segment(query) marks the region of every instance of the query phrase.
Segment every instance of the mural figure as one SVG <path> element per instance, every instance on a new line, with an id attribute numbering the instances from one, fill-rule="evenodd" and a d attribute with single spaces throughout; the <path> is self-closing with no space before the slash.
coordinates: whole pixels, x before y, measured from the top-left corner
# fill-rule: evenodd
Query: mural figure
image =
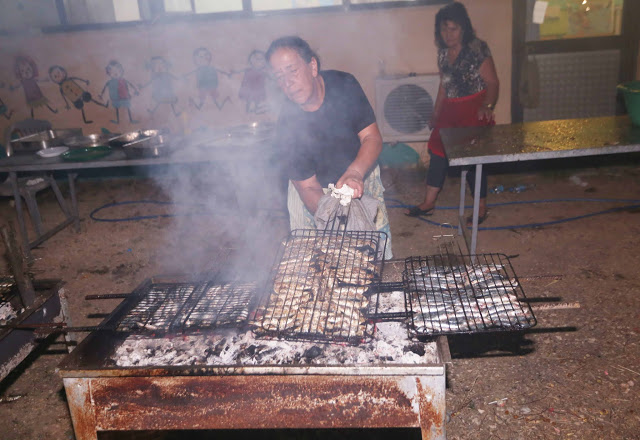
<path id="1" fill-rule="evenodd" d="M 131 96 L 130 87 L 136 96 L 140 95 L 138 89 L 129 81 L 123 78 L 124 70 L 122 65 L 117 60 L 111 60 L 106 67 L 106 73 L 111 79 L 106 82 L 100 94 L 100 98 L 103 99 L 103 95 L 108 89 L 110 101 L 116 112 L 116 119 L 110 121 L 118 125 L 120 121 L 119 112 L 119 108 L 126 108 L 129 118 L 130 123 L 138 123 L 138 121 L 132 119 L 130 107 Z"/>
<path id="2" fill-rule="evenodd" d="M 30 109 L 30 113 L 32 120 L 34 117 L 34 109 L 45 106 L 53 113 L 57 113 L 58 110 L 50 106 L 47 98 L 41 92 L 38 82 L 47 82 L 49 79 L 38 80 L 38 69 L 34 61 L 29 57 L 25 55 L 20 55 L 15 57 L 14 66 L 14 73 L 19 83 L 10 86 L 9 90 L 14 91 L 21 87 L 23 89 L 27 105 Z"/>
<path id="3" fill-rule="evenodd" d="M 218 76 L 218 72 L 230 77 L 231 74 L 217 69 L 211 65 L 212 57 L 211 52 L 205 48 L 198 48 L 193 53 L 193 61 L 196 67 L 195 70 L 184 75 L 185 78 L 193 74 L 196 74 L 196 86 L 199 94 L 197 103 L 193 98 L 188 99 L 190 103 L 200 111 L 208 94 L 212 99 L 219 110 L 223 108 L 226 103 L 232 101 L 229 96 L 225 97 L 221 104 L 218 101 L 218 87 L 219 81 Z"/>
<path id="4" fill-rule="evenodd" d="M 246 112 L 260 114 L 265 112 L 269 109 L 266 103 L 266 82 L 268 78 L 267 65 L 264 51 L 255 50 L 250 53 L 248 59 L 249 67 L 243 70 L 244 74 L 239 91 L 239 99 L 246 101 Z"/>
<path id="5" fill-rule="evenodd" d="M 66 109 L 70 109 L 69 101 L 73 104 L 75 108 L 81 110 L 84 123 L 88 124 L 94 122 L 86 119 L 84 108 L 85 103 L 92 102 L 104 107 L 109 106 L 92 98 L 91 94 L 78 84 L 78 81 L 85 83 L 85 85 L 89 85 L 89 80 L 82 79 L 77 77 L 69 77 L 66 70 L 62 67 L 58 65 L 54 65 L 49 68 L 49 76 L 53 82 L 59 85 L 60 93 L 64 100 Z"/>
<path id="6" fill-rule="evenodd" d="M 10 119 L 13 113 L 12 109 L 11 112 L 0 97 L 0 114 L 8 120 Z M 5 87 L 5 83 L 4 82 L 0 82 L 0 88 L 4 88 Z"/>
<path id="7" fill-rule="evenodd" d="M 152 90 L 152 97 L 156 106 L 152 109 L 147 109 L 152 116 L 161 104 L 170 104 L 174 116 L 178 116 L 182 113 L 176 110 L 175 105 L 179 99 L 174 92 L 173 81 L 179 79 L 169 72 L 171 65 L 163 56 L 156 56 L 151 58 L 150 62 L 146 66 L 151 72 L 151 77 L 149 82 L 143 85 L 139 85 L 139 89 L 143 89 L 150 85 Z"/>

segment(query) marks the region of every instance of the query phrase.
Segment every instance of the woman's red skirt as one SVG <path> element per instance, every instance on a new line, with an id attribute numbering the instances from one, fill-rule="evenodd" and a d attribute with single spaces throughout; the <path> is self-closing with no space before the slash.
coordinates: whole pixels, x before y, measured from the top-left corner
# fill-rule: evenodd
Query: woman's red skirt
<path id="1" fill-rule="evenodd" d="M 483 126 L 494 125 L 494 121 L 479 120 L 478 115 L 478 111 L 482 105 L 486 92 L 484 90 L 473 95 L 457 98 L 445 98 L 439 118 L 435 122 L 435 126 L 430 136 L 428 143 L 428 150 L 434 154 L 446 158 L 439 131 L 442 128 Z"/>

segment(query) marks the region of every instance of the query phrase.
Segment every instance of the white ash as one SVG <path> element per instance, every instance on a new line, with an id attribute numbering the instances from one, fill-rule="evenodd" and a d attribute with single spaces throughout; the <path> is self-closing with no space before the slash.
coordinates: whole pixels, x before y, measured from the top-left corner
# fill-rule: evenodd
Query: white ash
<path id="1" fill-rule="evenodd" d="M 335 365 L 413 364 L 434 362 L 437 358 L 434 344 L 426 344 L 409 340 L 404 322 L 383 322 L 377 324 L 375 333 L 372 340 L 356 346 L 270 339 L 257 339 L 251 331 L 241 332 L 234 330 L 217 331 L 209 334 L 177 336 L 170 338 L 153 338 L 140 335 L 131 335 L 117 349 L 112 358 L 119 367 L 217 365 L 298 365 L 302 364 Z M 404 311 L 404 299 L 402 291 L 388 294 L 382 294 L 379 312 Z"/>
<path id="2" fill-rule="evenodd" d="M 13 319 L 17 318 L 17 311 L 13 307 L 10 302 L 0 302 L 0 324 L 4 324 Z"/>

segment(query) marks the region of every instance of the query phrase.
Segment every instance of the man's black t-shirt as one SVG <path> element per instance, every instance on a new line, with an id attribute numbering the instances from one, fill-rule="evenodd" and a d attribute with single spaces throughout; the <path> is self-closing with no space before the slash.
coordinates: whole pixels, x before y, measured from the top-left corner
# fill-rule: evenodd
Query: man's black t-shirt
<path id="1" fill-rule="evenodd" d="M 283 149 L 288 161 L 287 170 L 288 178 L 296 181 L 308 179 L 315 174 L 321 185 L 325 187 L 330 183 L 336 183 L 356 157 L 360 147 L 359 132 L 376 121 L 372 108 L 360 85 L 353 75 L 343 72 L 330 70 L 320 72 L 325 84 L 325 95 L 321 107 L 313 112 L 307 112 L 291 101 L 287 101 L 283 106 L 277 125 L 277 146 Z"/>

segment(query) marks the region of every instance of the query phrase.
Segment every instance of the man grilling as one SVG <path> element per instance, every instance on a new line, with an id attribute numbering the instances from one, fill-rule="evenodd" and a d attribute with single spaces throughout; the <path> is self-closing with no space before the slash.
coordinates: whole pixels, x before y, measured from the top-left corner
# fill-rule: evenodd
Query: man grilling
<path id="1" fill-rule="evenodd" d="M 277 39 L 271 43 L 266 55 L 276 81 L 288 99 L 283 105 L 277 126 L 276 143 L 288 156 L 286 169 L 289 185 L 287 202 L 291 229 L 315 229 L 314 215 L 318 208 L 318 204 L 330 182 L 340 189 L 345 185 L 353 189 L 353 198 L 359 198 L 366 194 L 378 200 L 378 210 L 375 219 L 376 230 L 387 233 L 386 258 L 392 258 L 390 226 L 383 196 L 384 190 L 380 177 L 380 169 L 376 162 L 382 149 L 382 138 L 378 128 L 373 110 L 358 81 L 349 73 L 332 70 L 321 71 L 319 58 L 306 41 L 296 36 L 288 36 Z"/>

